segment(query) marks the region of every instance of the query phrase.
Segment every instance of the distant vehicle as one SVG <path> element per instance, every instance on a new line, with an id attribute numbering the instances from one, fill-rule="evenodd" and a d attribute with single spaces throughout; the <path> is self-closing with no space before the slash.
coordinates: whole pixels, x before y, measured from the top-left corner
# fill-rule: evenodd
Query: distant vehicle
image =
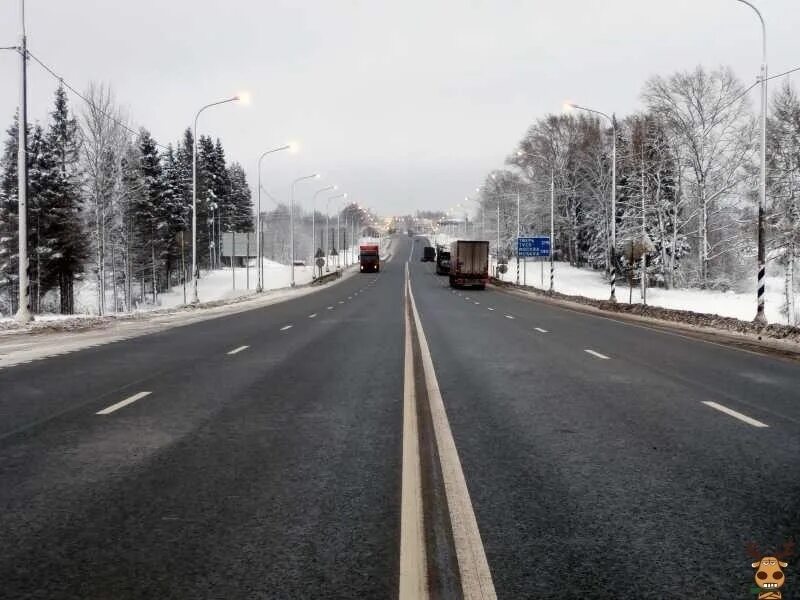
<path id="1" fill-rule="evenodd" d="M 450 265 L 451 255 L 449 251 L 442 246 L 438 246 L 436 256 L 436 273 L 439 275 L 448 275 L 450 272 Z"/>
<path id="2" fill-rule="evenodd" d="M 489 241 L 467 241 L 459 240 L 451 243 L 450 250 L 450 263 L 449 282 L 451 287 L 476 287 L 484 290 L 488 280 L 489 258 Z"/>
<path id="3" fill-rule="evenodd" d="M 360 271 L 363 273 L 370 272 L 376 272 L 374 273 L 380 272 L 379 243 L 369 242 L 359 244 Z"/>
<path id="4" fill-rule="evenodd" d="M 435 261 L 436 257 L 436 249 L 433 247 L 427 246 L 423 248 L 423 254 L 421 260 L 423 262 L 431 262 Z"/>

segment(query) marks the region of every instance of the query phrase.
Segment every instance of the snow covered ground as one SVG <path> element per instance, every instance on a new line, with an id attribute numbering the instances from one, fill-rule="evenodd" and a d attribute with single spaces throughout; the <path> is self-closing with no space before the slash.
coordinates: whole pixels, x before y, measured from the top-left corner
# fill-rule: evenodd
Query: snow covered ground
<path id="1" fill-rule="evenodd" d="M 756 302 L 755 289 L 750 293 L 725 292 L 692 288 L 676 289 L 647 288 L 647 304 L 665 308 L 684 310 L 735 318 L 750 322 L 756 314 Z M 609 299 L 610 285 L 601 272 L 590 269 L 577 268 L 565 263 L 555 262 L 554 288 L 556 292 L 601 300 Z M 787 316 L 780 311 L 785 302 L 783 276 L 767 276 L 766 281 L 765 310 L 768 322 L 778 324 L 789 325 Z M 520 263 L 520 282 L 539 289 L 549 289 L 549 262 L 544 262 L 543 282 L 540 259 L 530 258 L 527 264 L 527 277 L 524 263 Z M 618 280 L 616 288 L 617 301 L 627 303 L 631 297 L 628 285 Z M 513 257 L 508 264 L 508 272 L 501 276 L 504 281 L 514 283 L 516 279 L 516 261 Z M 441 233 L 434 236 L 433 243 L 447 245 L 456 239 Z M 632 296 L 632 303 L 641 303 L 641 289 L 635 285 Z M 490 272 L 494 274 L 494 259 L 490 259 Z M 800 298 L 798 298 L 795 314 L 800 314 Z"/>
<path id="2" fill-rule="evenodd" d="M 647 288 L 647 304 L 665 308 L 686 310 L 735 318 L 747 321 L 752 320 L 756 313 L 756 303 L 755 290 L 751 293 L 726 292 L 695 289 L 675 289 Z M 600 271 L 578 268 L 556 261 L 555 266 L 554 291 L 569 295 L 578 295 L 595 299 L 609 299 L 610 287 Z M 770 323 L 787 324 L 787 317 L 779 311 L 784 304 L 784 281 L 782 277 L 767 277 L 765 304 L 766 315 Z M 542 286 L 541 261 L 532 258 L 528 260 L 526 281 L 529 286 L 549 290 L 549 262 L 544 262 L 544 286 Z M 629 286 L 618 280 L 616 288 L 617 301 L 627 303 L 630 297 Z M 507 272 L 502 277 L 503 281 L 516 282 L 516 260 L 510 259 Z M 640 289 L 634 286 L 632 297 L 633 303 L 641 303 Z M 521 262 L 520 269 L 520 282 L 523 282 L 524 266 Z M 492 273 L 495 264 L 492 259 Z"/>
<path id="3" fill-rule="evenodd" d="M 212 302 L 235 299 L 254 294 L 257 281 L 256 262 L 251 260 L 248 286 L 248 270 L 243 267 L 234 268 L 234 273 L 228 268 L 202 273 L 198 283 L 198 295 L 201 302 Z M 97 286 L 94 280 L 76 283 L 76 314 L 72 315 L 46 314 L 36 315 L 36 321 L 43 322 L 80 319 L 85 318 L 89 319 L 97 317 Z M 291 279 L 291 266 L 264 259 L 264 290 L 277 290 L 290 287 Z M 136 306 L 134 312 L 138 313 L 162 309 L 175 308 L 184 304 L 184 291 L 182 286 L 174 286 L 170 291 L 159 294 L 155 305 L 148 296 L 147 302 Z M 311 265 L 304 267 L 295 267 L 295 282 L 298 287 L 311 282 L 313 273 Z M 108 290 L 107 314 L 114 314 L 112 309 L 113 303 L 112 291 Z M 12 315 L 0 315 L 0 329 L 12 319 Z M 186 299 L 191 302 L 191 282 L 187 282 Z M 333 270 L 336 264 L 336 257 L 327 257 Z M 357 253 L 352 249 L 351 263 Z"/>

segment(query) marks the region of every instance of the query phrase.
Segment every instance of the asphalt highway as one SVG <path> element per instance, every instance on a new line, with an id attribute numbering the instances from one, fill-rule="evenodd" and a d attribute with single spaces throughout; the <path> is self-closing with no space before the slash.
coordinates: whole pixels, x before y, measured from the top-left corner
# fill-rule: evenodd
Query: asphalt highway
<path id="1" fill-rule="evenodd" d="M 397 236 L 380 274 L 361 274 L 287 302 L 0 370 L 0 598 L 84 599 L 239 598 L 395 598 L 398 593 L 403 463 L 404 287 L 406 266 L 497 598 L 748 598 L 753 580 L 748 541 L 769 551 L 800 532 L 800 364 L 530 300 L 499 290 L 453 290 L 420 257 L 425 240 Z M 430 553 L 430 598 L 458 598 L 457 562 L 445 545 Z M 446 495 L 435 489 L 425 495 L 424 523 L 447 516 Z M 435 469 L 440 459 L 429 438 L 420 444 L 422 469 Z M 787 569 L 786 592 L 800 590 L 797 556 Z M 441 474 L 422 474 L 429 485 L 441 485 Z"/>

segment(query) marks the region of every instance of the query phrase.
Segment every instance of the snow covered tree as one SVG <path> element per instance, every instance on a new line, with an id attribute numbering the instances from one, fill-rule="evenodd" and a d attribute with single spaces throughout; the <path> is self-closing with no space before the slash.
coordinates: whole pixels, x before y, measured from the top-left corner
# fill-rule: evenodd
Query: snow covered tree
<path id="1" fill-rule="evenodd" d="M 796 283 L 795 278 L 795 264 L 800 246 L 800 100 L 791 84 L 787 82 L 774 97 L 772 104 L 772 113 L 768 125 L 767 151 L 768 165 L 768 198 L 770 202 L 768 220 L 771 235 L 770 246 L 770 255 L 776 255 L 784 268 L 785 284 L 785 302 L 784 311 L 790 324 L 798 324 L 795 302 Z"/>
<path id="2" fill-rule="evenodd" d="M 118 242 L 121 238 L 122 216 L 124 201 L 130 195 L 122 186 L 122 161 L 128 151 L 130 143 L 126 129 L 122 126 L 123 118 L 116 105 L 112 91 L 105 86 L 91 83 L 86 94 L 91 101 L 84 109 L 81 121 L 82 140 L 81 151 L 81 168 L 83 172 L 83 192 L 86 199 L 84 217 L 88 227 L 92 232 L 92 242 L 95 260 L 93 269 L 97 286 L 97 314 L 105 314 L 107 303 L 108 268 L 110 265 L 114 299 L 116 311 L 118 260 L 120 255 Z"/>
<path id="3" fill-rule="evenodd" d="M 6 314 L 11 314 L 16 311 L 18 299 L 18 188 L 17 165 L 18 130 L 18 118 L 15 114 L 13 123 L 8 129 L 0 165 L 2 169 L 2 174 L 0 178 L 0 311 Z"/>
<path id="4" fill-rule="evenodd" d="M 745 253 L 752 251 L 753 241 L 740 227 L 742 212 L 747 208 L 748 192 L 752 192 L 753 167 L 752 160 L 755 149 L 755 124 L 743 86 L 729 67 L 709 71 L 699 67 L 693 71 L 676 73 L 667 78 L 656 76 L 646 83 L 643 94 L 649 110 L 663 122 L 668 132 L 679 144 L 680 166 L 687 171 L 681 176 L 694 208 L 696 225 L 697 281 L 702 288 L 714 283 L 726 285 L 730 279 L 730 262 Z"/>

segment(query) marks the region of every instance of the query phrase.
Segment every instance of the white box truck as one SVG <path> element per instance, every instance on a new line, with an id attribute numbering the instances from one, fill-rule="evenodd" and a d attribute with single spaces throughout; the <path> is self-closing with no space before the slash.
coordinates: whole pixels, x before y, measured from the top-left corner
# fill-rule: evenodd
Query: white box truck
<path id="1" fill-rule="evenodd" d="M 489 241 L 469 241 L 459 240 L 451 243 L 450 252 L 450 265 L 449 282 L 451 287 L 476 287 L 480 289 L 484 289 L 488 280 L 489 260 Z"/>

